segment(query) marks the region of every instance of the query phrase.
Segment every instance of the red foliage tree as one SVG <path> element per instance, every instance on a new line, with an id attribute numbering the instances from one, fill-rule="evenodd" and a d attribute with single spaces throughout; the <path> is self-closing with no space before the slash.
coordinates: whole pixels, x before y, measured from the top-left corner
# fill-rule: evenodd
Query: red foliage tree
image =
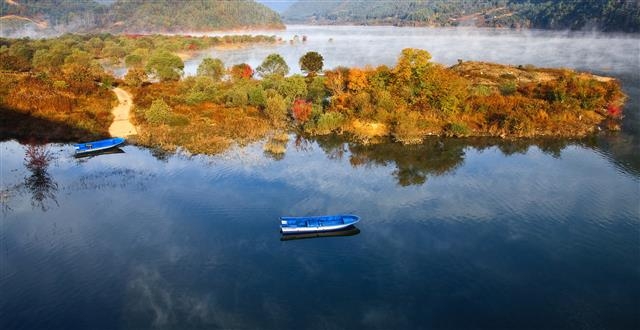
<path id="1" fill-rule="evenodd" d="M 241 79 L 249 79 L 254 75 L 254 71 L 251 67 L 251 66 L 245 63 L 243 63 L 239 64 L 233 65 L 230 71 L 231 76 L 236 80 Z"/>
<path id="2" fill-rule="evenodd" d="M 293 104 L 292 110 L 293 114 L 295 120 L 301 123 L 308 121 L 311 115 L 312 109 L 312 104 L 304 99 L 296 99 Z"/>

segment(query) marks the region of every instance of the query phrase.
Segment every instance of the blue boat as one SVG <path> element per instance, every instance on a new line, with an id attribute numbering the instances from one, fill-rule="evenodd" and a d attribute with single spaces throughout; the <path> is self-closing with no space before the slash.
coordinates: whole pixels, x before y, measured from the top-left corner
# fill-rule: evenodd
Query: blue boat
<path id="1" fill-rule="evenodd" d="M 101 151 L 117 147 L 125 142 L 126 139 L 119 137 L 114 138 L 77 144 L 75 146 L 75 150 L 76 154 L 81 154 L 94 152 Z"/>
<path id="2" fill-rule="evenodd" d="M 353 215 L 341 215 L 314 216 L 302 217 L 280 217 L 281 222 L 280 226 L 282 234 L 296 234 L 303 233 L 322 232 L 339 230 L 353 225 L 360 220 L 359 216 Z"/>

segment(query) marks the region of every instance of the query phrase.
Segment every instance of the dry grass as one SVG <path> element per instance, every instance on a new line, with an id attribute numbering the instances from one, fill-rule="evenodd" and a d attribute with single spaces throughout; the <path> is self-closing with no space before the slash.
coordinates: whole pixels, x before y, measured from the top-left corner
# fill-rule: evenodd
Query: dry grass
<path id="1" fill-rule="evenodd" d="M 177 97 L 180 85 L 176 83 L 156 84 L 133 91 L 136 104 L 135 120 L 141 131 L 138 141 L 141 145 L 173 151 L 178 147 L 182 147 L 194 154 L 216 154 L 224 151 L 234 144 L 244 145 L 264 138 L 270 129 L 267 119 L 255 107 L 238 108 L 208 103 L 193 105 L 182 104 Z M 155 125 L 148 123 L 144 118 L 145 105 L 149 106 L 150 100 L 162 98 L 172 107 L 172 118 L 167 124 Z"/>
<path id="2" fill-rule="evenodd" d="M 48 81 L 37 78 L 27 74 L 17 74 L 1 73 L 0 78 L 0 107 L 4 109 L 3 120 L 3 135 L 18 137 L 30 137 L 50 141 L 64 141 L 85 140 L 109 136 L 108 129 L 113 119 L 111 108 L 117 102 L 114 95 L 109 90 L 96 87 L 79 95 L 65 89 L 56 89 Z M 22 120 L 13 120 L 17 118 Z"/>

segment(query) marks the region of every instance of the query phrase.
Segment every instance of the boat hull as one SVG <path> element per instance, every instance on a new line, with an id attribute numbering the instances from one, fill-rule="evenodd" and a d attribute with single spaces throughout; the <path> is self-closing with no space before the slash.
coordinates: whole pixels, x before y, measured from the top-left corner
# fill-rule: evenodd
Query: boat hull
<path id="1" fill-rule="evenodd" d="M 117 147 L 121 145 L 125 142 L 125 139 L 117 137 L 117 138 L 108 139 L 78 144 L 75 145 L 75 150 L 76 154 L 83 154 L 92 153 L 96 152 L 103 151 Z"/>
<path id="2" fill-rule="evenodd" d="M 360 220 L 358 216 L 352 215 L 333 215 L 331 216 L 297 217 L 281 217 L 280 230 L 282 234 L 298 234 L 322 232 L 328 232 L 341 230 L 353 225 Z"/>

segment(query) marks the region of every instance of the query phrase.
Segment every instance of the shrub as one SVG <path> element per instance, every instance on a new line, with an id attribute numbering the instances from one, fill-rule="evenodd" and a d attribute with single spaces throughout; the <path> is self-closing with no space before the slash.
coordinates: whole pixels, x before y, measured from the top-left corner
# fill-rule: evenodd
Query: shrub
<path id="1" fill-rule="evenodd" d="M 472 94 L 478 96 L 488 96 L 492 94 L 491 88 L 489 86 L 485 85 L 478 85 L 474 87 L 472 91 Z"/>
<path id="2" fill-rule="evenodd" d="M 248 100 L 249 104 L 257 107 L 264 108 L 266 104 L 266 93 L 260 84 L 255 86 L 249 89 L 248 94 Z"/>
<path id="3" fill-rule="evenodd" d="M 171 108 L 161 99 L 157 99 L 152 102 L 150 107 L 145 112 L 145 119 L 151 124 L 163 124 L 168 123 L 171 117 Z"/>
<path id="4" fill-rule="evenodd" d="M 189 118 L 183 115 L 170 115 L 167 121 L 167 124 L 171 126 L 186 126 L 190 124 Z"/>
<path id="5" fill-rule="evenodd" d="M 249 99 L 246 88 L 241 88 L 243 87 L 238 86 L 238 88 L 234 88 L 228 91 L 225 96 L 226 100 L 226 105 L 233 107 L 246 107 L 249 103 Z"/>
<path id="6" fill-rule="evenodd" d="M 125 84 L 132 87 L 140 87 L 147 78 L 147 76 L 144 70 L 136 68 L 133 68 L 128 70 L 127 74 L 125 75 L 124 80 Z"/>
<path id="7" fill-rule="evenodd" d="M 450 123 L 445 126 L 445 133 L 447 136 L 458 137 L 462 137 L 470 135 L 470 131 L 466 124 L 462 123 L 454 122 L 455 123 Z"/>
<path id="8" fill-rule="evenodd" d="M 507 81 L 499 86 L 499 89 L 502 95 L 508 96 L 509 95 L 513 95 L 516 91 L 517 90 L 517 86 L 515 82 L 511 81 Z"/>
<path id="9" fill-rule="evenodd" d="M 285 101 L 283 97 L 279 94 L 275 94 L 275 95 L 267 97 L 265 108 L 265 114 L 271 121 L 271 122 L 275 124 L 283 122 L 286 120 L 287 112 L 287 106 Z"/>
<path id="10" fill-rule="evenodd" d="M 344 121 L 344 117 L 341 113 L 335 112 L 329 112 L 320 115 L 316 125 L 316 132 L 319 134 L 328 134 L 340 128 Z"/>
<path id="11" fill-rule="evenodd" d="M 63 90 L 67 88 L 68 86 L 68 84 L 63 80 L 57 80 L 53 82 L 53 87 L 58 90 Z"/>

